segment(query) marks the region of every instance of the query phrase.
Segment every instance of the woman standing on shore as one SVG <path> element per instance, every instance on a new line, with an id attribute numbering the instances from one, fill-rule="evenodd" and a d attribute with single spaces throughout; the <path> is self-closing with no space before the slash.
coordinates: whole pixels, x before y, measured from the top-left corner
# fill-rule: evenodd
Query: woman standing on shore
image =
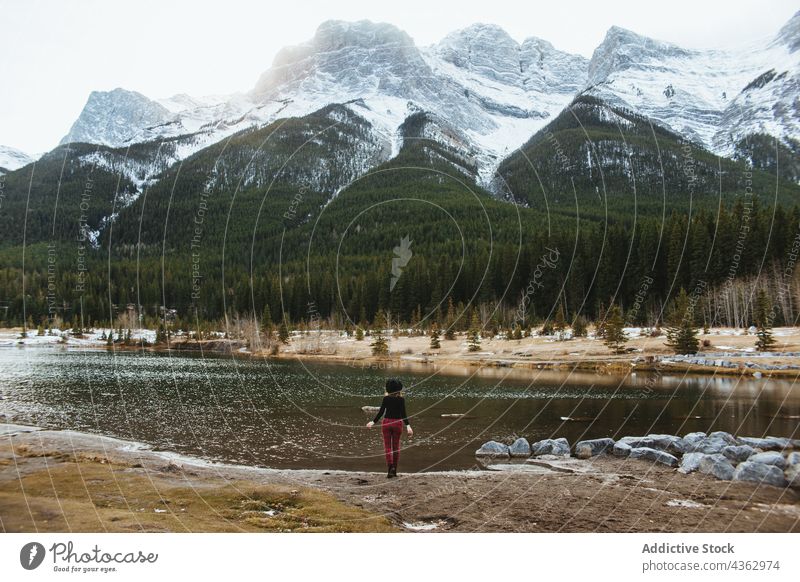
<path id="1" fill-rule="evenodd" d="M 402 383 L 396 379 L 390 379 L 386 381 L 385 394 L 380 408 L 375 418 L 366 425 L 369 429 L 383 416 L 382 431 L 386 461 L 388 468 L 387 478 L 396 477 L 400 451 L 400 442 L 403 425 L 405 425 L 409 437 L 413 436 L 413 431 L 408 421 L 402 389 Z"/>

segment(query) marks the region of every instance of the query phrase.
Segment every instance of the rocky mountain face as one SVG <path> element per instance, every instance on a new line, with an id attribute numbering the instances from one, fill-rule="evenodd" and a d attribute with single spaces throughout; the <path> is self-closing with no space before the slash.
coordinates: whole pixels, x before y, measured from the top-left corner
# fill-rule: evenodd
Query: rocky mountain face
<path id="1" fill-rule="evenodd" d="M 786 143 L 800 137 L 800 52 L 797 47 L 800 34 L 800 12 L 781 29 L 776 37 L 736 50 L 690 50 L 644 37 L 622 28 L 612 27 L 601 44 L 595 51 L 589 64 L 588 85 L 584 93 L 601 99 L 616 107 L 622 107 L 646 116 L 722 156 L 732 156 L 738 142 L 750 135 L 769 134 Z"/>
<path id="2" fill-rule="evenodd" d="M 797 150 L 800 130 L 800 12 L 772 38 L 738 50 L 689 50 L 613 26 L 590 59 L 560 51 L 542 39 L 530 38 L 519 44 L 498 26 L 479 24 L 452 33 L 433 46 L 418 48 L 407 34 L 390 23 L 324 21 L 310 40 L 282 50 L 248 93 L 198 99 L 183 95 L 155 101 L 126 89 L 93 93 L 64 142 L 85 142 L 120 147 L 146 142 L 164 143 L 172 164 L 243 130 L 264 127 L 278 119 L 306 116 L 331 104 L 339 104 L 367 123 L 377 149 L 392 158 L 399 153 L 406 138 L 418 139 L 421 130 L 461 160 L 454 165 L 475 176 L 479 184 L 491 185 L 500 164 L 581 95 L 596 98 L 617 110 L 629 111 L 721 156 L 752 159 L 760 168 L 781 157 L 762 150 L 771 137 L 785 158 Z"/>

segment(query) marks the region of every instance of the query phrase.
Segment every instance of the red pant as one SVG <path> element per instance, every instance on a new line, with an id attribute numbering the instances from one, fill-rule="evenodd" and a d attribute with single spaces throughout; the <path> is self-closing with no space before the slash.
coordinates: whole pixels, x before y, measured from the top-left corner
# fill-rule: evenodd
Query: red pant
<path id="1" fill-rule="evenodd" d="M 392 419 L 384 418 L 382 422 L 382 431 L 386 461 L 388 466 L 397 466 L 399 460 L 400 450 L 400 441 L 403 427 L 403 423 L 402 419 Z"/>

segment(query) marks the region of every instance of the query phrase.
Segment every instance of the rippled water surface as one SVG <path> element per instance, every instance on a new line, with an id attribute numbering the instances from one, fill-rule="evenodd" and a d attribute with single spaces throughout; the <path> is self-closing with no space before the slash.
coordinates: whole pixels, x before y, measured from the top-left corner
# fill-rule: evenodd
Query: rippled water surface
<path id="1" fill-rule="evenodd" d="M 565 435 L 572 443 L 581 438 L 611 437 L 659 432 L 679 434 L 697 430 L 725 430 L 742 435 L 798 436 L 800 392 L 794 382 L 705 376 L 666 378 L 643 374 L 617 377 L 506 369 L 476 370 L 472 368 L 440 370 L 409 366 L 375 369 L 336 364 L 273 362 L 252 359 L 129 352 L 73 351 L 60 348 L 0 348 L 0 415 L 10 422 L 93 432 L 148 443 L 156 448 L 223 461 L 277 467 L 383 470 L 379 429 L 367 430 L 362 405 L 379 405 L 386 377 L 398 376 L 406 386 L 407 405 L 416 434 L 413 440 L 404 440 L 401 470 L 435 470 L 473 467 L 475 449 L 485 440 L 525 436 L 529 441 Z M 464 414 L 460 419 L 441 415 Z"/>

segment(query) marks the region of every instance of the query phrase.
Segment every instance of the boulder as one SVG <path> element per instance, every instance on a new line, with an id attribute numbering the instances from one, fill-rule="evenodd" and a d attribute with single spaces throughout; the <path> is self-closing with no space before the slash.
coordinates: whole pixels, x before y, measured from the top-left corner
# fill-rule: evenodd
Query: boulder
<path id="1" fill-rule="evenodd" d="M 800 488 L 800 464 L 795 464 L 793 465 L 789 465 L 784 474 L 789 487 L 796 488 Z"/>
<path id="2" fill-rule="evenodd" d="M 734 463 L 739 463 L 745 461 L 756 452 L 750 445 L 732 445 L 723 448 L 721 452 L 723 455 Z"/>
<path id="3" fill-rule="evenodd" d="M 700 473 L 711 475 L 721 480 L 731 480 L 734 474 L 735 468 L 725 456 L 719 453 L 714 454 L 706 454 L 700 461 L 698 469 Z"/>
<path id="4" fill-rule="evenodd" d="M 509 453 L 511 457 L 529 457 L 531 454 L 531 448 L 528 442 L 525 438 L 518 438 L 509 448 Z"/>
<path id="5" fill-rule="evenodd" d="M 732 479 L 739 481 L 747 481 L 765 484 L 780 487 L 786 486 L 787 482 L 783 472 L 779 468 L 774 465 L 768 464 L 746 461 L 737 466 Z"/>
<path id="6" fill-rule="evenodd" d="M 615 441 L 610 438 L 600 438 L 581 441 L 576 444 L 575 451 L 575 455 L 579 458 L 589 458 L 606 452 L 613 448 Z"/>
<path id="7" fill-rule="evenodd" d="M 795 451 L 790 453 L 789 454 L 786 459 L 787 466 L 791 466 L 800 464 L 800 452 Z"/>
<path id="8" fill-rule="evenodd" d="M 786 467 L 786 462 L 781 453 L 774 451 L 764 452 L 755 454 L 747 459 L 746 460 L 750 462 L 758 463 L 775 466 L 782 470 Z"/>
<path id="9" fill-rule="evenodd" d="M 549 455 L 564 456 L 569 456 L 570 452 L 570 445 L 566 438 L 559 438 L 557 439 L 544 439 L 533 444 L 531 448 L 533 456 Z"/>
<path id="10" fill-rule="evenodd" d="M 690 445 L 681 438 L 675 435 L 657 434 L 652 434 L 642 437 L 624 437 L 618 441 L 626 444 L 633 448 L 650 448 L 681 454 L 687 450 Z"/>
<path id="11" fill-rule="evenodd" d="M 707 436 L 705 432 L 692 432 L 694 433 L 689 433 L 683 437 L 684 442 L 690 444 L 695 444 L 700 441 L 706 438 Z"/>
<path id="12" fill-rule="evenodd" d="M 687 474 L 699 470 L 701 460 L 705 457 L 704 453 L 695 452 L 691 453 L 687 453 L 682 457 L 678 471 L 682 473 Z"/>
<path id="13" fill-rule="evenodd" d="M 614 444 L 612 451 L 613 455 L 620 457 L 628 457 L 632 449 L 631 445 L 619 441 Z"/>
<path id="14" fill-rule="evenodd" d="M 701 439 L 693 441 L 684 441 L 686 444 L 686 452 L 701 452 L 709 455 L 714 454 L 721 453 L 724 447 L 736 445 L 737 441 L 728 433 L 717 431 Z"/>
<path id="15" fill-rule="evenodd" d="M 768 436 L 764 438 L 752 437 L 738 437 L 737 439 L 738 443 L 761 449 L 763 451 L 777 451 L 792 447 L 791 446 L 792 444 L 789 438 L 775 437 Z"/>
<path id="16" fill-rule="evenodd" d="M 638 447 L 630 450 L 629 458 L 647 460 L 666 465 L 672 467 L 676 467 L 679 463 L 676 457 L 664 451 L 646 447 Z"/>
<path id="17" fill-rule="evenodd" d="M 509 446 L 495 441 L 488 441 L 481 446 L 475 453 L 476 457 L 505 458 L 510 457 Z"/>

